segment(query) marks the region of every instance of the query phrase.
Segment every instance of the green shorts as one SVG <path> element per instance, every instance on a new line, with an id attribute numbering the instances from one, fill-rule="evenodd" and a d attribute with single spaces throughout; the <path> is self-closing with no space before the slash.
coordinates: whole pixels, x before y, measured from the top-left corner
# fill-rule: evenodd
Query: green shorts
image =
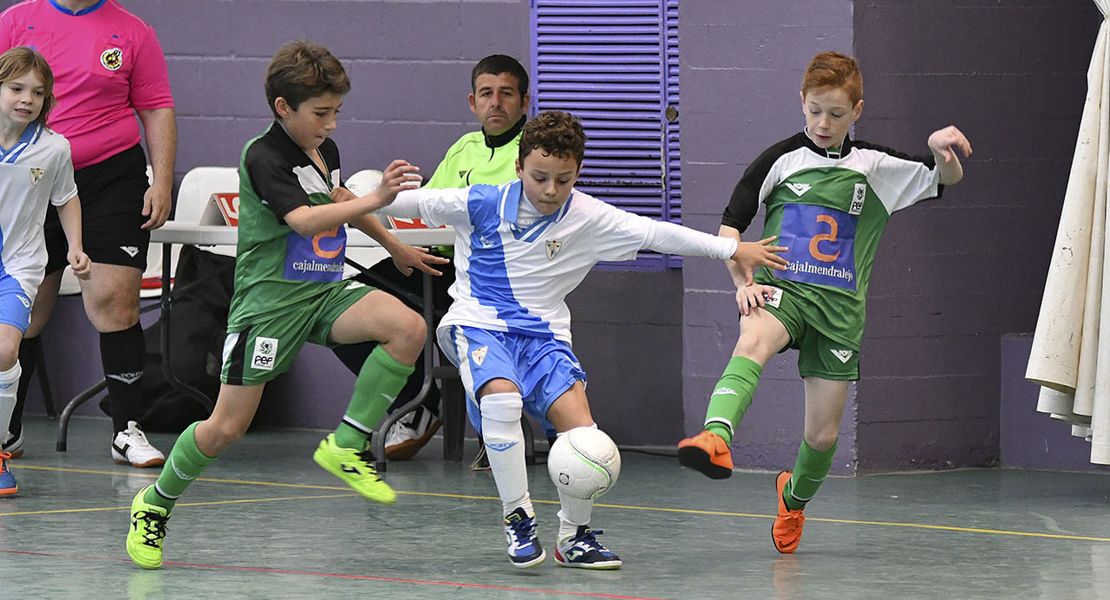
<path id="1" fill-rule="evenodd" d="M 305 342 L 328 346 L 327 338 L 335 320 L 354 304 L 375 288 L 357 282 L 345 281 L 321 283 L 321 293 L 308 301 L 267 314 L 238 331 L 229 331 L 224 344 L 221 380 L 225 384 L 249 386 L 267 382 L 290 369 L 297 354 Z"/>
<path id="2" fill-rule="evenodd" d="M 817 377 L 822 379 L 855 381 L 859 379 L 859 353 L 834 340 L 810 325 L 801 306 L 794 302 L 792 296 L 779 288 L 775 288 L 777 293 L 763 307 L 783 324 L 792 339 L 787 347 L 799 350 L 798 366 L 801 377 Z"/>

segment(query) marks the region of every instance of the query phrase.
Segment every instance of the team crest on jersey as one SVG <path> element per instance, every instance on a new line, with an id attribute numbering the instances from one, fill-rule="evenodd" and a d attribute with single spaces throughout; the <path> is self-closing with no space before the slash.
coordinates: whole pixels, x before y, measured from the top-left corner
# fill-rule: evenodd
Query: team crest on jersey
<path id="1" fill-rule="evenodd" d="M 558 240 L 546 240 L 546 255 L 549 260 L 553 260 L 559 252 L 563 246 L 563 242 Z"/>
<path id="2" fill-rule="evenodd" d="M 485 358 L 488 351 L 488 346 L 483 346 L 471 352 L 471 359 L 476 365 L 481 366 Z"/>
<path id="3" fill-rule="evenodd" d="M 859 215 L 862 210 L 866 196 L 867 188 L 866 184 L 862 183 L 856 183 L 854 186 L 853 196 L 848 213 L 851 215 Z"/>
<path id="4" fill-rule="evenodd" d="M 33 186 L 37 185 L 42 178 L 45 173 L 44 169 L 36 167 L 30 167 L 30 180 Z"/>
<path id="5" fill-rule="evenodd" d="M 118 71 L 122 65 L 122 50 L 119 48 L 111 48 L 104 51 L 101 55 L 100 60 L 103 67 L 110 71 Z"/>

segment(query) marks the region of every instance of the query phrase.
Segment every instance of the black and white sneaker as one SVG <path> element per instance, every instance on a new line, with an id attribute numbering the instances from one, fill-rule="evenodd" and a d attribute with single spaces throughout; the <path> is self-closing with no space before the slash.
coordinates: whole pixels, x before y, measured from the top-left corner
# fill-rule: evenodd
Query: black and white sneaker
<path id="1" fill-rule="evenodd" d="M 136 421 L 128 421 L 128 428 L 116 433 L 113 440 L 111 452 L 113 460 L 117 463 L 141 468 L 161 466 L 165 463 L 164 455 L 148 441 L 144 433 Z"/>

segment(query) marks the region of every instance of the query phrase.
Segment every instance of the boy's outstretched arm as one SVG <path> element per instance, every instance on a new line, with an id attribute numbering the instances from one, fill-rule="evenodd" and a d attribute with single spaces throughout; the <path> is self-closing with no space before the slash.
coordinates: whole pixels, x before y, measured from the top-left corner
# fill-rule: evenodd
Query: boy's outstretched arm
<path id="1" fill-rule="evenodd" d="M 311 237 L 317 234 L 354 221 L 361 217 L 390 204 L 396 196 L 397 192 L 405 188 L 405 182 L 418 182 L 421 178 L 414 173 L 419 169 L 402 160 L 394 160 L 385 171 L 381 185 L 368 195 L 334 203 L 311 206 L 300 206 L 284 215 L 285 222 L 296 232 L 305 237 Z"/>
<path id="2" fill-rule="evenodd" d="M 928 146 L 935 159 L 940 176 L 940 184 L 945 185 L 952 185 L 962 180 L 963 170 L 957 152 L 961 153 L 966 157 L 971 155 L 972 150 L 969 142 L 962 132 L 954 126 L 948 126 L 931 134 L 928 139 Z"/>
<path id="3" fill-rule="evenodd" d="M 757 242 L 741 242 L 739 230 L 722 224 L 717 235 L 737 240 L 737 248 L 735 252 L 726 264 L 738 290 L 752 284 L 755 271 L 760 267 L 766 267 L 778 270 L 783 270 L 787 268 L 788 262 L 776 253 L 787 251 L 787 247 L 772 245 L 777 236 L 766 238 Z"/>
<path id="4" fill-rule="evenodd" d="M 395 265 L 400 272 L 407 276 L 411 275 L 415 269 L 437 276 L 442 275 L 441 271 L 435 269 L 432 265 L 450 263 L 449 259 L 436 256 L 429 253 L 427 249 L 411 246 L 402 242 L 395 236 L 373 215 L 365 215 L 351 221 L 351 224 L 381 244 L 390 254 Z"/>

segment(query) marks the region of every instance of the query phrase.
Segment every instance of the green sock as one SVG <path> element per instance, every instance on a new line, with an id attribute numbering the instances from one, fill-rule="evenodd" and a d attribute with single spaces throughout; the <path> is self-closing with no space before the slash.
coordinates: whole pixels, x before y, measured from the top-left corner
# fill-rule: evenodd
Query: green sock
<path id="1" fill-rule="evenodd" d="M 793 510 L 801 509 L 815 494 L 825 479 L 831 467 L 833 456 L 837 447 L 836 441 L 826 452 L 820 452 L 814 449 L 803 440 L 799 452 L 790 482 L 783 488 L 784 501 L 788 509 Z"/>
<path id="2" fill-rule="evenodd" d="M 194 431 L 199 422 L 194 422 L 180 435 L 171 451 L 154 487 L 149 488 L 143 499 L 147 503 L 168 509 L 172 509 L 178 499 L 192 482 L 215 458 L 204 455 L 197 446 Z"/>
<path id="3" fill-rule="evenodd" d="M 405 366 L 395 360 L 379 345 L 370 354 L 360 371 L 354 387 L 354 391 L 343 420 L 335 432 L 335 442 L 339 447 L 356 449 L 361 451 L 377 423 L 386 412 L 414 370 L 414 366 Z"/>
<path id="4" fill-rule="evenodd" d="M 732 357 L 715 387 L 707 411 L 705 429 L 722 437 L 727 443 L 731 444 L 735 428 L 741 420 L 745 412 L 750 405 L 762 371 L 762 366 L 750 359 L 743 357 Z"/>

